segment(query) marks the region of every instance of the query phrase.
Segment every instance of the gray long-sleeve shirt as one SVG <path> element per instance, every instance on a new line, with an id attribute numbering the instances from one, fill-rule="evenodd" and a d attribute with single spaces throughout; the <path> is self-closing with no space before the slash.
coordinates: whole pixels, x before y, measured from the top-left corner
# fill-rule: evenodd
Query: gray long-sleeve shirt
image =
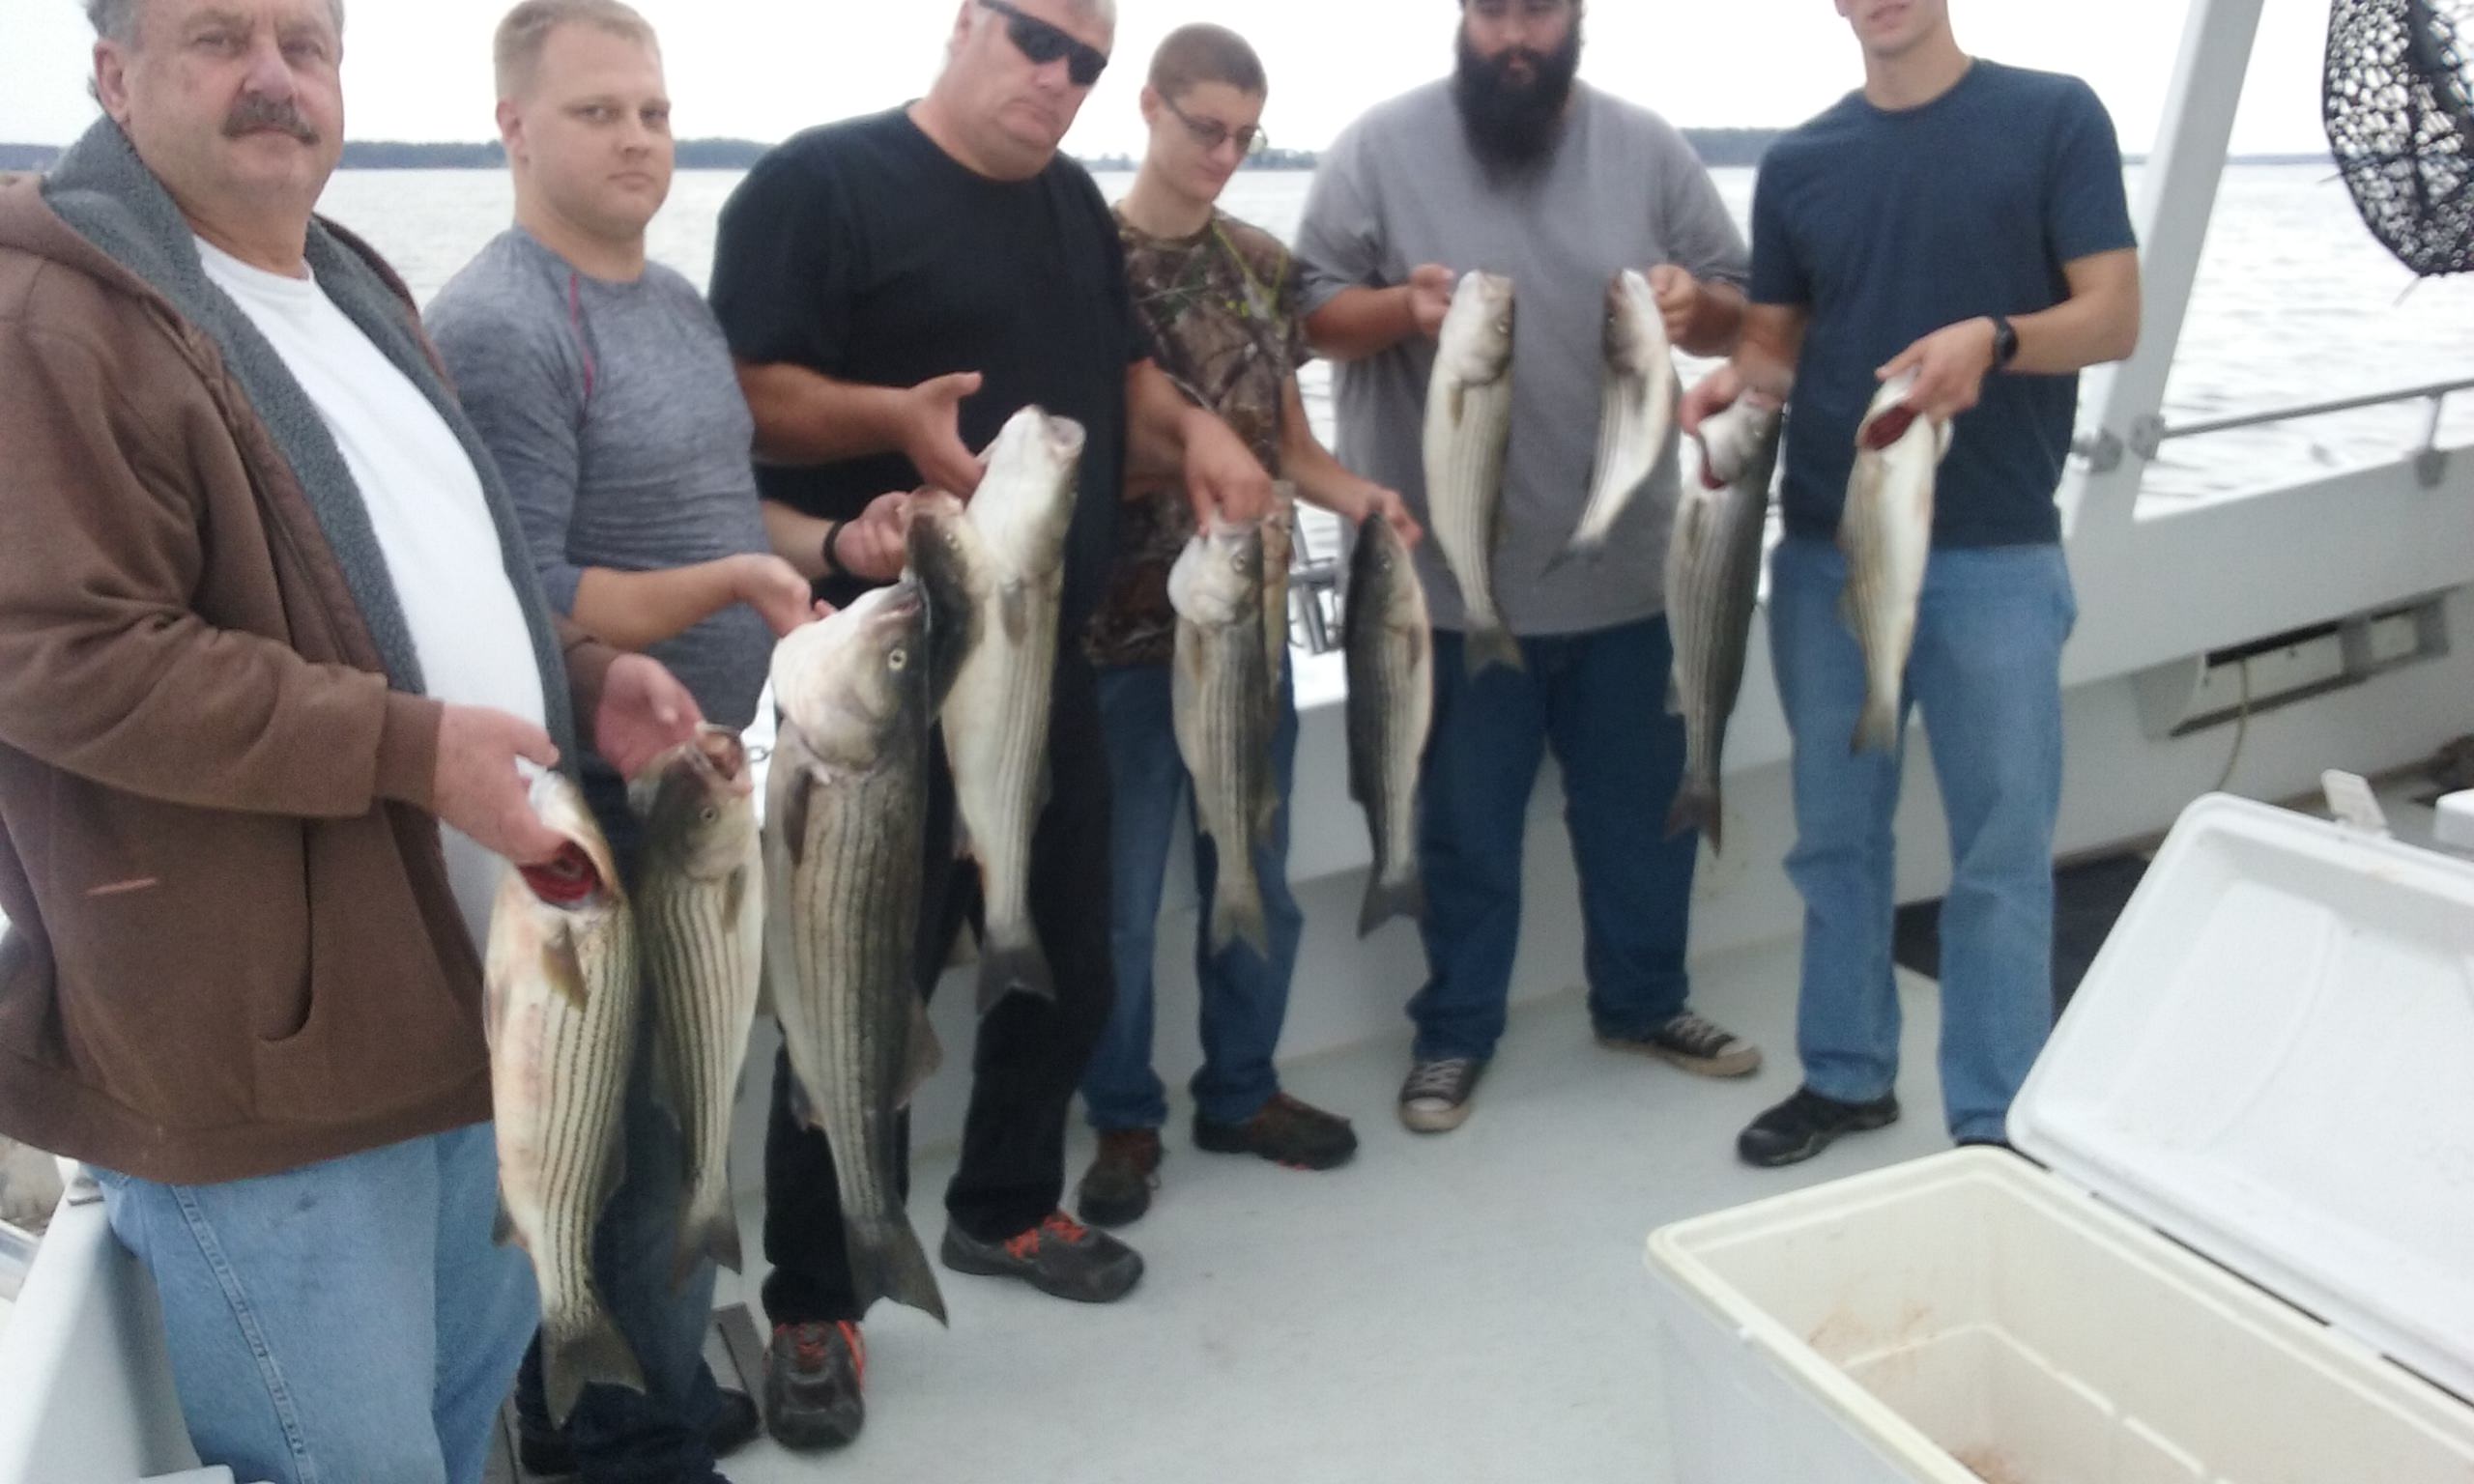
<path id="1" fill-rule="evenodd" d="M 1663 564 L 1680 490 L 1671 449 L 1597 558 L 1549 571 L 1585 508 L 1597 435 L 1606 287 L 1619 271 L 1674 262 L 1703 279 L 1743 284 L 1748 268 L 1745 244 L 1703 165 L 1679 132 L 1654 114 L 1580 84 L 1560 144 L 1538 171 L 1510 180 L 1490 179 L 1467 143 L 1448 83 L 1436 82 L 1379 105 L 1347 129 L 1325 157 L 1313 185 L 1296 246 L 1309 314 L 1351 287 L 1400 285 L 1420 264 L 1508 273 L 1514 281 L 1513 418 L 1504 475 L 1504 517 L 1492 569 L 1496 600 L 1513 633 L 1536 636 L 1595 631 L 1639 620 L 1663 610 Z M 1433 344 L 1417 339 L 1379 356 L 1335 368 L 1339 458 L 1351 468 L 1400 492 L 1425 519 L 1422 433 Z M 1416 552 L 1436 624 L 1463 629 L 1466 611 L 1435 541 Z"/>
<path id="2" fill-rule="evenodd" d="M 550 602 L 571 615 L 586 568 L 634 572 L 674 568 L 768 549 L 752 471 L 753 424 L 719 327 L 696 288 L 672 270 L 651 264 L 634 283 L 608 282 L 581 273 L 519 227 L 498 237 L 439 294 L 425 317 L 467 412 L 506 479 Z M 650 651 L 689 688 L 709 721 L 735 728 L 752 722 L 773 645 L 764 621 L 741 604 L 725 610 Z"/>

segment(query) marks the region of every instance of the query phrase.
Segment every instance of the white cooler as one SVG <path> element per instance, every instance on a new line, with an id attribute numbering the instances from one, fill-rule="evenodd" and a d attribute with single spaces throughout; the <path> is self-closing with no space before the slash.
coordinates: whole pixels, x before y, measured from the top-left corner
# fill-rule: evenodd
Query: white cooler
<path id="1" fill-rule="evenodd" d="M 2474 1484 L 2474 866 L 2263 806 L 2210 797 L 2186 812 L 2104 949 L 2008 1118 L 2012 1141 L 2028 1156 L 1968 1149 L 1672 1225 L 1649 1238 L 1679 1484 Z"/>

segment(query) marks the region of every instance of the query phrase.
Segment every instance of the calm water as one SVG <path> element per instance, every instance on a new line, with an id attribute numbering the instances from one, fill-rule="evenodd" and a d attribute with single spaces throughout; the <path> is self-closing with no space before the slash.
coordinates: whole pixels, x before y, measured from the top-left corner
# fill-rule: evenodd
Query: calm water
<path id="1" fill-rule="evenodd" d="M 2474 281 L 2416 284 L 2364 231 L 2344 188 L 2323 166 L 2246 166 L 2229 171 L 2169 396 L 2168 420 L 2191 420 L 2474 376 Z M 371 238 L 424 301 L 509 218 L 512 189 L 502 172 L 342 172 L 323 202 L 325 212 Z M 2424 411 L 2413 407 L 2375 410 L 2175 443 L 2150 474 L 2151 493 L 2187 496 L 2223 494 L 2393 457 L 2420 440 Z M 737 172 L 685 172 L 651 233 L 651 253 L 701 285 L 708 279 L 717 212 L 741 178 Z M 1223 203 L 1231 212 L 1287 238 L 1294 235 L 1309 179 L 1300 172 L 1240 175 Z M 1748 214 L 1754 173 L 1738 168 L 1715 173 L 1720 189 L 1740 222 Z M 2444 433 L 2453 442 L 2474 441 L 2474 394 L 2454 403 Z M 1318 365 L 1303 377 L 1310 407 L 1328 435 L 1328 375 Z M 1131 176 L 1109 173 L 1099 180 L 1112 200 L 1131 185 Z"/>

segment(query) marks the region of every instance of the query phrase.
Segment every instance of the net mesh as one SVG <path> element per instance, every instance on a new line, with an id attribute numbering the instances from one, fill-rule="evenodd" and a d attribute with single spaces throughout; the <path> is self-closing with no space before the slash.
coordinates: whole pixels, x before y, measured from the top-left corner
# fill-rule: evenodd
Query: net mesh
<path id="1" fill-rule="evenodd" d="M 2474 271 L 2474 100 L 2469 100 L 2468 39 L 2474 32 L 2474 0 L 2336 0 L 2330 16 L 2322 107 L 2333 155 L 2368 227 L 2406 267 L 2425 277 Z"/>

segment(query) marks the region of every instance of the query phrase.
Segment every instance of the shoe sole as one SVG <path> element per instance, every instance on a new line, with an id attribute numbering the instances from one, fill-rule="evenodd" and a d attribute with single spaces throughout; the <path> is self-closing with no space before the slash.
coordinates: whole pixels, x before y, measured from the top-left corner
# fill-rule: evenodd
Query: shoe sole
<path id="1" fill-rule="evenodd" d="M 999 1260 L 983 1259 L 948 1248 L 940 1251 L 940 1262 L 951 1270 L 968 1275 L 1011 1278 L 1022 1282 L 1043 1294 L 1068 1301 L 1096 1305 L 1113 1302 L 1125 1298 L 1139 1282 L 1143 1270 L 1137 1264 L 1132 1276 L 1121 1288 L 1108 1294 L 1092 1294 L 1067 1290 L 1043 1281 L 1037 1273 Z"/>
<path id="2" fill-rule="evenodd" d="M 1866 1113 L 1852 1121 L 1842 1128 L 1815 1135 L 1802 1144 L 1776 1155 L 1757 1156 L 1744 1150 L 1740 1141 L 1738 1148 L 1739 1156 L 1743 1162 L 1758 1168 L 1780 1168 L 1803 1162 L 1817 1156 L 1845 1134 L 1876 1131 L 1895 1124 L 1900 1116 L 1897 1109 L 1884 1112 Z"/>
<path id="3" fill-rule="evenodd" d="M 1398 1109 L 1400 1122 L 1411 1131 L 1424 1134 L 1436 1134 L 1455 1130 L 1466 1122 L 1472 1111 L 1472 1102 L 1466 1100 L 1451 1107 L 1430 1111 L 1413 1109 L 1404 1103 Z"/>
<path id="4" fill-rule="evenodd" d="M 858 1435 L 856 1428 L 846 1434 L 821 1424 L 816 1431 L 809 1431 L 794 1423 L 786 1426 L 776 1425 L 769 1421 L 764 1432 L 777 1445 L 789 1451 L 805 1454 L 831 1452 L 846 1448 L 855 1441 Z"/>
<path id="5" fill-rule="evenodd" d="M 1634 1042 L 1601 1036 L 1597 1039 L 1599 1045 L 1608 1049 L 1662 1061 L 1689 1073 L 1715 1079 L 1733 1079 L 1751 1075 L 1761 1068 L 1763 1060 L 1759 1047 L 1748 1047 L 1743 1051 L 1714 1058 L 1692 1057 L 1648 1042 Z"/>

